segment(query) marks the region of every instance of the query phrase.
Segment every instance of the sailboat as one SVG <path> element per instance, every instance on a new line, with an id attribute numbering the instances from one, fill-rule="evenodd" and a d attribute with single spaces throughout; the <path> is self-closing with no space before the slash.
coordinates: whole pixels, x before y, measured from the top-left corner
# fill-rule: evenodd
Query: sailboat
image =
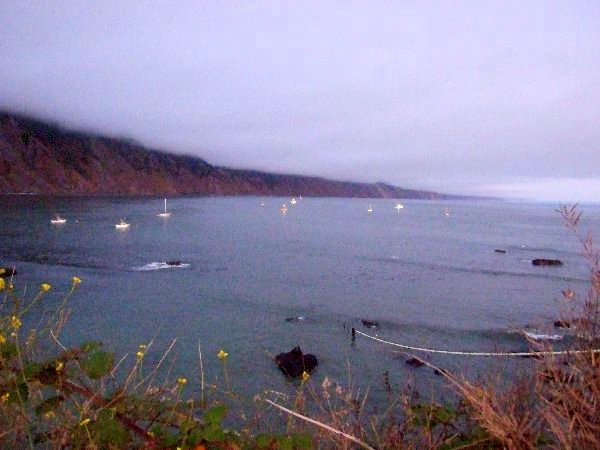
<path id="1" fill-rule="evenodd" d="M 402 204 L 398 203 L 397 205 L 396 203 L 395 209 L 399 210 L 398 211 L 399 213 L 400 209 L 402 209 L 405 207 Z"/>
<path id="2" fill-rule="evenodd" d="M 367 211 L 370 212 L 374 211 L 373 210 L 371 205 L 369 205 L 369 207 Z"/>
<path id="3" fill-rule="evenodd" d="M 166 203 L 167 201 L 165 197 L 164 202 L 164 212 L 159 213 L 157 216 L 159 217 L 166 218 L 170 217 L 171 213 L 169 212 L 167 212 L 167 208 Z"/>
<path id="4" fill-rule="evenodd" d="M 121 219 L 120 222 L 115 225 L 116 229 L 123 230 L 129 228 L 130 224 L 128 223 L 123 219 Z"/>
<path id="5" fill-rule="evenodd" d="M 66 223 L 66 219 L 62 218 L 57 214 L 54 219 L 51 219 L 51 223 L 54 224 L 62 224 Z"/>

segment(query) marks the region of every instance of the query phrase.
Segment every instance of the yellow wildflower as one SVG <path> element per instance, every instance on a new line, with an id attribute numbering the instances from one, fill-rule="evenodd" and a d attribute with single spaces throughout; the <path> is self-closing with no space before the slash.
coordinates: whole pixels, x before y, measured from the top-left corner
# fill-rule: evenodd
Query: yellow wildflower
<path id="1" fill-rule="evenodd" d="M 136 357 L 138 361 L 143 359 L 144 355 L 144 352 L 143 351 L 139 351 L 136 353 Z"/>
<path id="2" fill-rule="evenodd" d="M 87 418 L 82 421 L 81 421 L 79 425 L 81 426 L 85 426 L 91 422 L 92 421 L 88 418 Z"/>
<path id="3" fill-rule="evenodd" d="M 55 367 L 56 371 L 59 372 L 64 368 L 64 363 L 61 361 L 57 361 Z"/>
<path id="4" fill-rule="evenodd" d="M 141 344 L 139 346 L 140 351 L 143 351 L 147 349 L 147 345 Z"/>
<path id="5" fill-rule="evenodd" d="M 308 372 L 304 371 L 303 370 L 302 377 L 302 381 L 304 381 L 304 382 L 308 380 L 310 376 Z"/>
<path id="6" fill-rule="evenodd" d="M 187 383 L 187 379 L 182 377 L 181 377 L 177 379 L 177 383 L 181 386 L 185 385 Z"/>
<path id="7" fill-rule="evenodd" d="M 55 412 L 53 411 L 49 411 L 45 413 L 44 416 L 46 419 L 50 419 L 55 417 Z"/>
<path id="8" fill-rule="evenodd" d="M 40 286 L 40 289 L 45 292 L 49 291 L 51 287 L 51 285 L 47 283 L 45 283 Z"/>
<path id="9" fill-rule="evenodd" d="M 21 326 L 22 324 L 20 320 L 17 316 L 12 316 L 10 322 L 11 326 L 15 329 L 18 330 Z"/>
<path id="10" fill-rule="evenodd" d="M 8 391 L 0 396 L 0 401 L 3 403 L 7 402 L 10 396 L 10 394 Z"/>
<path id="11" fill-rule="evenodd" d="M 0 275 L 4 274 L 6 272 L 4 268 L 0 268 Z"/>
<path id="12" fill-rule="evenodd" d="M 5 343 L 7 339 L 6 339 L 5 335 L 0 333 L 0 345 Z"/>
<path id="13" fill-rule="evenodd" d="M 6 284 L 4 279 L 2 278 L 0 278 L 0 290 L 3 290 L 5 288 Z"/>
<path id="14" fill-rule="evenodd" d="M 76 285 L 81 283 L 81 279 L 79 277 L 75 276 L 72 279 L 73 286 L 74 285 Z"/>
<path id="15" fill-rule="evenodd" d="M 222 349 L 221 349 L 217 355 L 218 358 L 222 360 L 225 360 L 228 356 L 229 354 Z"/>

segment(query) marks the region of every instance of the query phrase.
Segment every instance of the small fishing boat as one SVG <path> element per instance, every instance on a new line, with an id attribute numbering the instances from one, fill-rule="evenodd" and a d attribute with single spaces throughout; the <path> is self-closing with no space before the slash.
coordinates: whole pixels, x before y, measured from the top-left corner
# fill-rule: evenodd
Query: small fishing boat
<path id="1" fill-rule="evenodd" d="M 450 216 L 450 209 L 448 208 L 444 208 L 444 213 L 446 216 Z"/>
<path id="2" fill-rule="evenodd" d="M 167 201 L 165 197 L 164 202 L 164 212 L 162 212 L 157 215 L 158 217 L 167 218 L 171 216 L 171 212 L 167 212 Z"/>
<path id="3" fill-rule="evenodd" d="M 55 217 L 56 218 L 51 219 L 51 223 L 57 225 L 66 223 L 66 219 L 62 218 L 57 214 Z"/>
<path id="4" fill-rule="evenodd" d="M 405 207 L 402 204 L 398 203 L 397 205 L 396 203 L 395 209 L 397 209 L 399 211 Z"/>
<path id="5" fill-rule="evenodd" d="M 120 222 L 115 225 L 116 229 L 122 230 L 125 229 L 129 228 L 130 224 L 128 223 L 123 219 L 121 219 Z"/>
<path id="6" fill-rule="evenodd" d="M 369 205 L 369 207 L 367 211 L 370 212 L 374 211 L 373 210 L 371 205 Z"/>
<path id="7" fill-rule="evenodd" d="M 290 202 L 292 205 L 295 205 L 297 202 L 295 198 L 292 198 Z"/>

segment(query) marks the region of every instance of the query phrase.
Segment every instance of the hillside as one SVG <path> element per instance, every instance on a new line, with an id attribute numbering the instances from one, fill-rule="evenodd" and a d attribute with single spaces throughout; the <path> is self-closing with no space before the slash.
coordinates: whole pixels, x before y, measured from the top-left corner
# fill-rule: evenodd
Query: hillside
<path id="1" fill-rule="evenodd" d="M 336 181 L 315 177 L 276 174 L 257 171 L 229 169 L 212 165 L 199 158 L 148 149 L 132 141 L 99 136 L 66 130 L 60 127 L 40 121 L 0 112 L 0 193 L 26 192 L 49 195 L 223 195 L 310 196 L 380 198 L 410 198 L 433 199 L 446 197 L 438 193 L 405 189 L 382 183 L 373 184 Z"/>

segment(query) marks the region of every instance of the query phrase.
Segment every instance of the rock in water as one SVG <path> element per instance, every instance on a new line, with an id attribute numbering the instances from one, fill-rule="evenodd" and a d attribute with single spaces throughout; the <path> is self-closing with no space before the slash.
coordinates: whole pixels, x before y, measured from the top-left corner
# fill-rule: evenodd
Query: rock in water
<path id="1" fill-rule="evenodd" d="M 167 265 L 172 266 L 179 266 L 183 263 L 181 261 L 177 260 L 170 260 L 172 261 L 167 261 Z"/>
<path id="2" fill-rule="evenodd" d="M 286 353 L 281 353 L 276 356 L 275 360 L 280 370 L 287 376 L 292 378 L 301 376 L 304 371 L 310 374 L 318 364 L 316 356 L 311 354 L 303 354 L 299 346 Z"/>
<path id="3" fill-rule="evenodd" d="M 563 320 L 558 320 L 554 322 L 554 327 L 559 328 L 569 328 L 571 327 L 571 323 L 569 321 Z"/>
<path id="4" fill-rule="evenodd" d="M 8 268 L 4 267 L 5 268 L 0 267 L 0 278 L 10 277 L 13 276 L 17 274 L 17 272 L 16 270 L 12 268 Z"/>
<path id="5" fill-rule="evenodd" d="M 375 321 L 363 319 L 361 321 L 364 326 L 368 328 L 374 328 L 379 326 L 379 322 Z"/>
<path id="6" fill-rule="evenodd" d="M 416 368 L 421 367 L 426 364 L 423 361 L 415 357 L 413 357 L 405 361 L 406 363 L 407 364 L 411 366 Z"/>
<path id="7" fill-rule="evenodd" d="M 550 259 L 545 259 L 541 258 L 543 259 L 534 259 L 531 263 L 535 266 L 562 266 L 563 264 L 560 260 Z"/>
<path id="8" fill-rule="evenodd" d="M 498 249 L 493 250 L 497 253 L 505 254 L 506 252 L 506 250 Z"/>

